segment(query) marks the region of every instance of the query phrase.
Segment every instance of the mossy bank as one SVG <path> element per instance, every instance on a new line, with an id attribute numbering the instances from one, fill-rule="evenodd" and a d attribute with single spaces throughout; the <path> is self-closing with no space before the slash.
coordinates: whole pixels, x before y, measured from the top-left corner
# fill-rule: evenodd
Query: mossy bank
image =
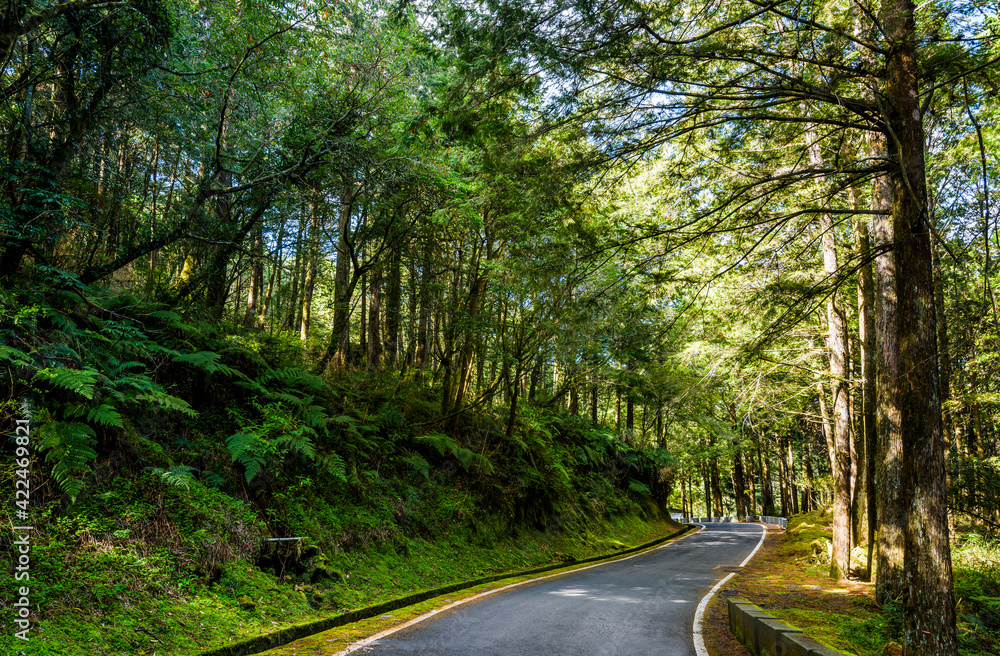
<path id="1" fill-rule="evenodd" d="M 65 296 L 57 301 L 26 296 L 2 308 L 3 366 L 16 385 L 0 412 L 6 437 L 17 418 L 28 412 L 32 429 L 31 496 L 30 643 L 14 640 L 10 622 L 0 638 L 3 653 L 90 655 L 195 653 L 239 639 L 454 582 L 610 552 L 673 532 L 664 507 L 672 486 L 673 466 L 669 455 L 568 413 L 546 408 L 544 397 L 523 405 L 512 424 L 505 409 L 483 406 L 439 422 L 440 385 L 433 370 L 355 371 L 325 378 L 308 373 L 309 355 L 292 338 L 208 324 L 135 299 L 99 298 L 106 312 Z M 14 511 L 14 439 L 5 439 L 1 500 L 8 514 Z M 12 532 L 0 537 L 0 567 L 13 572 Z M 6 576 L 0 584 L 8 619 L 18 583 Z"/>

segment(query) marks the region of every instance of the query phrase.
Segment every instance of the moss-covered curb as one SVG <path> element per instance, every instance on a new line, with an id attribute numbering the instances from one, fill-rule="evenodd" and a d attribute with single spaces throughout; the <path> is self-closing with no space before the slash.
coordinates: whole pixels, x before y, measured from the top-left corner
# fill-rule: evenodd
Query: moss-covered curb
<path id="1" fill-rule="evenodd" d="M 577 560 L 572 565 L 563 563 L 510 573 L 492 575 L 428 590 L 398 598 L 390 601 L 311 622 L 295 625 L 229 645 L 200 652 L 204 656 L 246 656 L 277 648 L 296 640 L 340 626 L 374 617 L 432 599 L 438 596 L 452 593 L 484 584 L 525 576 L 529 576 L 606 560 L 612 560 L 649 549 L 681 535 L 693 528 L 689 525 L 668 535 L 632 548 L 625 549 L 614 553 Z"/>

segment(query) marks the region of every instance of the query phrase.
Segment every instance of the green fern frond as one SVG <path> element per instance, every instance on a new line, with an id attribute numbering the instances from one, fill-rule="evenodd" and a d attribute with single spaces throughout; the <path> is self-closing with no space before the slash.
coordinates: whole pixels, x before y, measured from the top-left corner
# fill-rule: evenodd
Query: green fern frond
<path id="1" fill-rule="evenodd" d="M 125 373 L 132 369 L 144 369 L 146 366 L 143 362 L 133 361 L 120 362 L 116 359 L 111 360 L 112 367 L 110 372 L 116 377 L 121 374 Z"/>
<path id="2" fill-rule="evenodd" d="M 101 377 L 100 373 L 92 369 L 73 369 L 65 367 L 54 367 L 39 370 L 34 378 L 45 380 L 53 385 L 79 394 L 89 400 L 93 399 L 96 384 Z"/>
<path id="3" fill-rule="evenodd" d="M 54 327 L 69 335 L 78 335 L 82 333 L 73 321 L 62 312 L 52 307 L 42 307 L 42 314 L 51 321 Z"/>
<path id="4" fill-rule="evenodd" d="M 0 344 L 0 360 L 1 360 L 15 364 L 31 364 L 32 360 L 28 354 L 15 348 Z"/>
<path id="5" fill-rule="evenodd" d="M 303 410 L 301 416 L 302 420 L 311 428 L 316 429 L 324 428 L 334 420 L 330 416 L 326 414 L 326 410 L 322 406 L 314 405 L 308 405 Z"/>
<path id="6" fill-rule="evenodd" d="M 258 353 L 250 349 L 241 346 L 231 345 L 221 351 L 223 353 L 233 353 L 245 358 L 250 362 L 262 368 L 266 368 L 268 365 L 267 361 Z"/>
<path id="7" fill-rule="evenodd" d="M 160 478 L 167 486 L 182 487 L 189 491 L 190 483 L 194 480 L 193 473 L 198 470 L 194 467 L 183 465 L 178 465 L 168 469 L 156 468 L 148 468 L 152 473 Z"/>
<path id="8" fill-rule="evenodd" d="M 634 480 L 630 480 L 628 488 L 631 492 L 643 495 L 650 495 L 650 490 L 647 485 L 640 482 Z"/>
<path id="9" fill-rule="evenodd" d="M 174 362 L 178 362 L 182 364 L 188 364 L 203 369 L 211 374 L 219 373 L 230 378 L 246 378 L 243 373 L 227 365 L 222 362 L 222 356 L 212 351 L 198 351 L 194 353 L 179 353 L 171 358 Z"/>
<path id="10" fill-rule="evenodd" d="M 311 437 L 316 432 L 311 429 L 304 427 L 298 429 L 282 435 L 278 438 L 279 442 L 284 441 L 285 445 L 288 449 L 302 454 L 311 460 L 314 460 L 316 456 L 316 449 Z"/>
<path id="11" fill-rule="evenodd" d="M 102 404 L 89 410 L 87 417 L 87 422 L 102 424 L 100 425 L 120 428 L 124 428 L 122 416 L 118 413 L 114 407 L 103 402 Z"/>
<path id="12" fill-rule="evenodd" d="M 133 390 L 143 392 L 163 392 L 163 387 L 147 376 L 143 374 L 127 374 L 113 379 L 112 384 L 114 388 L 122 390 Z"/>
<path id="13" fill-rule="evenodd" d="M 264 458 L 259 454 L 259 438 L 255 435 L 240 432 L 229 436 L 226 440 L 227 447 L 234 463 L 238 463 L 244 467 L 246 482 L 251 482 L 261 471 L 265 462 Z"/>
<path id="14" fill-rule="evenodd" d="M 153 318 L 159 319 L 168 323 L 180 322 L 183 318 L 178 314 L 170 310 L 159 310 L 150 313 L 149 316 Z"/>
<path id="15" fill-rule="evenodd" d="M 90 426 L 77 422 L 49 421 L 40 425 L 37 431 L 39 442 L 39 449 L 46 452 L 46 462 L 53 463 L 52 474 L 61 488 L 74 502 L 86 484 L 79 478 L 90 472 L 90 463 L 95 459 L 97 454 L 93 447 L 96 441 L 96 433 Z"/>
<path id="16" fill-rule="evenodd" d="M 149 316 L 162 321 L 167 324 L 172 328 L 188 334 L 195 334 L 200 332 L 198 328 L 189 324 L 183 322 L 183 318 L 175 312 L 168 310 L 153 311 Z"/>
<path id="17" fill-rule="evenodd" d="M 327 388 L 327 382 L 321 377 L 295 367 L 277 368 L 267 370 L 260 378 L 260 382 L 265 385 L 271 382 L 276 382 L 286 387 L 312 392 L 320 392 Z"/>
<path id="18" fill-rule="evenodd" d="M 272 390 L 268 392 L 272 398 L 277 401 L 282 402 L 294 407 L 302 406 L 304 404 L 304 400 L 300 397 L 285 392 L 275 391 Z"/>
<path id="19" fill-rule="evenodd" d="M 426 478 L 430 478 L 429 474 L 430 470 L 430 464 L 424 457 L 417 453 L 412 452 L 401 458 L 401 462 L 409 466 Z"/>
<path id="20" fill-rule="evenodd" d="M 334 451 L 326 454 L 321 455 L 315 459 L 315 463 L 320 470 L 326 472 L 343 482 L 347 482 L 346 471 L 346 465 L 342 457 Z"/>
<path id="21" fill-rule="evenodd" d="M 270 391 L 258 382 L 251 380 L 236 380 L 234 385 L 247 389 L 265 397 L 269 395 Z"/>
<path id="22" fill-rule="evenodd" d="M 146 391 L 138 394 L 133 397 L 135 401 L 147 401 L 155 404 L 166 410 L 171 410 L 180 412 L 190 417 L 195 417 L 199 414 L 184 400 L 175 396 L 163 392 L 153 391 Z"/>
<path id="23" fill-rule="evenodd" d="M 434 448 L 442 455 L 456 455 L 457 451 L 461 448 L 453 437 L 439 433 L 431 433 L 413 437 L 418 442 Z"/>

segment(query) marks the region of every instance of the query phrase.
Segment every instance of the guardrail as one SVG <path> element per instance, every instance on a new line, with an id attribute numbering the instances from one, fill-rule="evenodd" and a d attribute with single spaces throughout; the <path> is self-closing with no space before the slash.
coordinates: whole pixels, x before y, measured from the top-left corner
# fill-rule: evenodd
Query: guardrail
<path id="1" fill-rule="evenodd" d="M 787 656 L 845 656 L 840 652 L 833 650 L 803 635 L 800 630 L 777 620 L 746 600 L 729 598 L 727 602 L 730 629 L 736 638 L 756 656 L 772 656 L 780 654 Z"/>
<path id="2" fill-rule="evenodd" d="M 681 517 L 678 521 L 681 523 L 735 523 L 740 521 L 739 519 L 731 516 L 723 517 Z M 749 516 L 745 521 L 754 522 L 758 521 L 777 525 L 783 529 L 787 529 L 787 518 L 772 516 Z"/>

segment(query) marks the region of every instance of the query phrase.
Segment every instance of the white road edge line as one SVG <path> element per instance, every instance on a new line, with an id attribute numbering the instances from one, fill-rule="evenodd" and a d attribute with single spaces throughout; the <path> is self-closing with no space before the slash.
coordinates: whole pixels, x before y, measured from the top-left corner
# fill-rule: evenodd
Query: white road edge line
<path id="1" fill-rule="evenodd" d="M 748 556 L 739 566 L 744 568 L 757 552 L 762 545 L 766 537 L 767 533 L 766 527 L 762 527 L 762 531 L 760 539 L 757 545 L 754 549 Z"/>
<path id="2" fill-rule="evenodd" d="M 735 572 L 729 574 L 717 583 L 702 599 L 697 607 L 693 624 L 693 637 L 694 645 L 697 656 L 709 656 L 702 633 L 702 624 L 703 614 L 708 603 L 717 591 L 736 574 Z M 757 545 L 751 553 L 738 567 L 743 567 L 749 562 L 759 549 L 766 537 L 767 529 L 763 527 L 762 533 Z"/>
<path id="3" fill-rule="evenodd" d="M 332 656 L 345 656 L 388 636 L 409 627 L 422 622 L 440 613 L 481 598 L 501 592 L 530 583 L 534 583 L 548 579 L 583 571 L 614 563 L 618 563 L 659 550 L 666 548 L 684 539 L 700 532 L 706 527 L 698 523 L 699 529 L 665 544 L 626 557 L 595 564 L 564 572 L 544 576 L 523 581 L 480 593 L 471 597 L 451 603 L 401 624 L 354 643 L 341 651 L 337 652 Z"/>

